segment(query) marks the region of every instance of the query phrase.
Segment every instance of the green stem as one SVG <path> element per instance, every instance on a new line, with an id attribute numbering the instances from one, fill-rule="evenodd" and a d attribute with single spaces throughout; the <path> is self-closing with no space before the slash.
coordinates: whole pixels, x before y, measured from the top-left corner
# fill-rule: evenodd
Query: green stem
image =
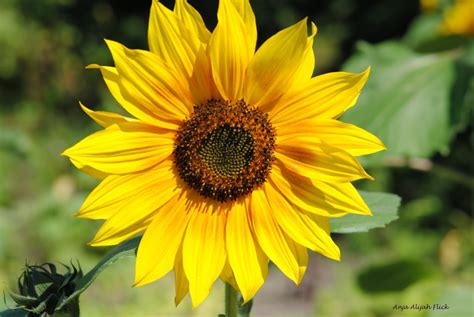
<path id="1" fill-rule="evenodd" d="M 253 301 L 251 300 L 244 304 L 243 303 L 243 298 L 241 297 L 239 301 L 239 316 L 242 317 L 249 317 L 253 303 Z"/>
<path id="2" fill-rule="evenodd" d="M 228 317 L 238 317 L 238 296 L 237 292 L 230 284 L 226 283 L 225 284 L 225 316 Z"/>

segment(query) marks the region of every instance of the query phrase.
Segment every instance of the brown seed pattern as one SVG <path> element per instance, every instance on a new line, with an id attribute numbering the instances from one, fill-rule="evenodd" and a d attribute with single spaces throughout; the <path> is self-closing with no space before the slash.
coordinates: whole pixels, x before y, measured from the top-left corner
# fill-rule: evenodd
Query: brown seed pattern
<path id="1" fill-rule="evenodd" d="M 276 133 L 268 119 L 268 115 L 256 108 L 248 105 L 243 100 L 233 103 L 227 101 L 211 99 L 207 103 L 195 106 L 194 111 L 190 118 L 184 121 L 177 133 L 175 142 L 174 155 L 174 162 L 180 176 L 189 186 L 199 192 L 202 196 L 222 202 L 231 201 L 248 194 L 265 182 L 270 171 L 274 155 Z"/>

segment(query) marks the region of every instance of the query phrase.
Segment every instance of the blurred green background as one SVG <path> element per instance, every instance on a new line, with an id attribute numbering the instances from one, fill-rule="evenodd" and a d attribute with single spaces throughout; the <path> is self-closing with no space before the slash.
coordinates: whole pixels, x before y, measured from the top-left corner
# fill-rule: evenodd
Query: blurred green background
<path id="1" fill-rule="evenodd" d="M 472 34 L 451 35 L 440 32 L 440 26 L 452 1 L 424 1 L 423 9 L 418 1 L 378 0 L 271 0 L 253 0 L 252 4 L 257 17 L 260 43 L 273 33 L 307 16 L 318 25 L 315 49 L 317 65 L 316 74 L 343 69 L 361 71 L 372 64 L 372 74 L 356 108 L 342 119 L 356 123 L 380 136 L 390 150 L 362 161 L 377 181 L 356 183 L 358 187 L 367 190 L 393 192 L 402 197 L 400 219 L 384 228 L 364 233 L 335 236 L 344 257 L 338 264 L 313 253 L 305 280 L 298 288 L 273 267 L 266 283 L 255 298 L 253 316 L 329 316 L 333 317 L 430 316 L 474 316 L 474 254 L 472 212 L 473 200 L 473 160 L 474 48 Z M 71 216 L 97 181 L 75 170 L 66 158 L 58 156 L 62 151 L 98 128 L 78 107 L 79 100 L 95 109 L 115 111 L 119 108 L 106 89 L 98 72 L 84 69 L 90 63 L 113 65 L 103 38 L 114 39 L 132 48 L 147 48 L 146 33 L 150 1 L 0 0 L 0 290 L 13 289 L 25 263 L 37 264 L 47 261 L 67 263 L 72 259 L 79 259 L 85 271 L 89 270 L 108 249 L 86 246 L 98 227 L 98 222 L 77 219 Z M 191 311 L 189 298 L 175 309 L 172 275 L 146 287 L 132 288 L 134 260 L 130 259 L 115 264 L 100 276 L 81 298 L 82 316 L 215 316 L 223 311 L 223 285 L 217 282 L 210 296 L 199 308 Z M 203 15 L 209 29 L 215 26 L 217 1 L 190 1 Z M 448 304 L 448 310 L 394 310 L 397 305 Z M 6 297 L 6 302 L 0 301 L 0 311 L 13 303 Z M 162 1 L 170 8 L 172 1 Z"/>

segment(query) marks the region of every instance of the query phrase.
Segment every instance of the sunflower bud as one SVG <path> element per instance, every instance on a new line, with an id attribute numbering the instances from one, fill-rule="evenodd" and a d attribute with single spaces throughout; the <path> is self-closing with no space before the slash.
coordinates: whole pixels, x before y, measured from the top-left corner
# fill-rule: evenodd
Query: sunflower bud
<path id="1" fill-rule="evenodd" d="M 30 265 L 26 264 L 24 271 L 18 279 L 18 284 L 19 294 L 11 292 L 10 295 L 16 303 L 18 307 L 26 311 L 28 317 L 65 316 L 79 316 L 79 311 L 78 298 L 76 298 L 60 309 L 61 305 L 74 291 L 78 280 L 82 278 L 83 274 L 79 264 L 77 269 L 72 263 L 71 267 L 64 265 L 67 271 L 63 274 L 58 273 L 56 266 L 50 263 L 45 263 L 41 265 Z"/>

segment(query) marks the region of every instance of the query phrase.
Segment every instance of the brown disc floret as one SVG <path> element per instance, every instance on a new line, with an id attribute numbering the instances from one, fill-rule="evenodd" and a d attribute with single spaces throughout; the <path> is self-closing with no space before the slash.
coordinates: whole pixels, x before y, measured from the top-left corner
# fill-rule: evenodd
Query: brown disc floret
<path id="1" fill-rule="evenodd" d="M 174 154 L 174 162 L 180 176 L 189 186 L 197 191 L 203 196 L 222 202 L 234 200 L 251 192 L 257 187 L 265 182 L 274 159 L 273 154 L 275 147 L 275 131 L 268 119 L 268 115 L 256 108 L 248 105 L 244 101 L 232 102 L 213 99 L 204 104 L 195 106 L 194 111 L 190 118 L 184 121 L 176 135 Z"/>

